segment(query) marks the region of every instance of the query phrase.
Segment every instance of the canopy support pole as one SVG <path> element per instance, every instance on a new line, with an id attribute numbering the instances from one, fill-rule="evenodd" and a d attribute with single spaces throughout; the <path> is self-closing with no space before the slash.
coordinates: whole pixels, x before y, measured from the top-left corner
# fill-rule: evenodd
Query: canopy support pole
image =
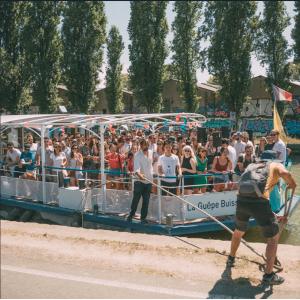
<path id="1" fill-rule="evenodd" d="M 101 180 L 102 190 L 103 200 L 102 211 L 105 212 L 106 210 L 106 184 L 105 167 L 105 160 L 104 162 L 105 155 L 105 151 L 104 142 L 105 144 L 104 135 L 104 130 L 105 132 L 104 124 L 100 124 L 100 152 L 101 158 L 100 162 L 101 174 Z"/>
<path id="2" fill-rule="evenodd" d="M 45 204 L 47 202 L 46 195 L 45 176 L 45 145 L 44 141 L 45 133 L 45 128 L 43 125 L 41 128 L 41 154 L 42 172 L 42 187 L 43 203 Z"/>

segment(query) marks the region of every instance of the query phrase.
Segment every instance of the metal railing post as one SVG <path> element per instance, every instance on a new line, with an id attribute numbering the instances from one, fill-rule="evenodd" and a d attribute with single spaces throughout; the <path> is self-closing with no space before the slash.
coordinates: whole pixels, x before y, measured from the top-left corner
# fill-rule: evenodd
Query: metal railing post
<path id="1" fill-rule="evenodd" d="M 41 153 L 42 171 L 42 189 L 43 203 L 45 204 L 47 200 L 46 199 L 46 193 L 45 176 L 45 149 L 44 136 L 45 130 L 44 126 L 41 126 Z"/>
<path id="2" fill-rule="evenodd" d="M 160 185 L 161 187 L 161 181 L 160 177 L 157 177 L 157 183 L 159 187 L 157 188 L 158 200 L 158 212 L 159 224 L 163 223 L 162 222 L 162 195 Z"/>
<path id="3" fill-rule="evenodd" d="M 186 204 L 184 203 L 182 203 L 181 211 L 182 215 L 183 223 L 185 223 L 186 217 L 185 218 Z M 184 196 L 184 176 L 182 176 L 181 185 L 182 191 L 181 193 L 183 198 Z"/>

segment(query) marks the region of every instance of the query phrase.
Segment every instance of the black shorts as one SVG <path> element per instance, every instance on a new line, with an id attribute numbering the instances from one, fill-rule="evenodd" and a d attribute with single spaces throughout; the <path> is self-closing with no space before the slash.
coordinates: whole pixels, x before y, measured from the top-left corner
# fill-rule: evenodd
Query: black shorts
<path id="1" fill-rule="evenodd" d="M 176 182 L 167 182 L 162 180 L 161 183 L 161 184 L 165 190 L 166 190 L 176 195 L 176 184 L 177 186 Z M 170 194 L 162 190 L 162 196 L 171 196 Z"/>
<path id="2" fill-rule="evenodd" d="M 269 238 L 274 237 L 279 231 L 279 226 L 275 217 L 271 209 L 270 204 L 268 200 L 260 200 L 252 199 L 249 201 L 242 201 L 238 199 L 237 203 L 236 216 L 236 229 L 244 232 L 247 230 L 249 218 L 254 217 L 257 223 L 262 229 L 264 237 Z"/>

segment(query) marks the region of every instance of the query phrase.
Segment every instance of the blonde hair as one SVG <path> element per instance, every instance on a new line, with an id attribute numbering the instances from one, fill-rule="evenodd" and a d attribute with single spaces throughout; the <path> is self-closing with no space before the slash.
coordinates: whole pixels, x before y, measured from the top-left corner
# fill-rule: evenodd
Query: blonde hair
<path id="1" fill-rule="evenodd" d="M 191 146 L 189 145 L 187 145 L 183 147 L 182 151 L 185 152 L 185 150 L 190 150 L 191 156 L 196 162 L 196 159 L 195 154 Z"/>

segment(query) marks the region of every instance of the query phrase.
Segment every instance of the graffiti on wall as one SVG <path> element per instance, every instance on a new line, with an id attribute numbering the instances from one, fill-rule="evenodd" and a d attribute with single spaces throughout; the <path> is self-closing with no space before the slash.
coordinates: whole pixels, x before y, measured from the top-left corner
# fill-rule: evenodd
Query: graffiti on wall
<path id="1" fill-rule="evenodd" d="M 229 119 L 208 119 L 203 125 L 203 127 L 210 128 L 215 128 L 228 127 L 232 127 L 234 122 Z"/>
<path id="2" fill-rule="evenodd" d="M 285 128 L 288 134 L 288 135 L 295 136 L 300 136 L 300 121 L 294 120 L 287 120 L 285 124 Z"/>
<path id="3" fill-rule="evenodd" d="M 241 129 L 242 131 L 249 130 L 253 131 L 254 132 L 266 133 L 272 130 L 273 128 L 273 120 L 271 119 L 243 119 L 242 122 Z"/>
<path id="4" fill-rule="evenodd" d="M 254 132 L 265 133 L 270 132 L 273 128 L 273 120 L 271 119 L 243 119 L 241 127 L 241 131 L 250 130 Z M 300 121 L 296 120 L 286 120 L 285 124 L 284 125 L 286 133 L 291 136 L 300 136 Z"/>

